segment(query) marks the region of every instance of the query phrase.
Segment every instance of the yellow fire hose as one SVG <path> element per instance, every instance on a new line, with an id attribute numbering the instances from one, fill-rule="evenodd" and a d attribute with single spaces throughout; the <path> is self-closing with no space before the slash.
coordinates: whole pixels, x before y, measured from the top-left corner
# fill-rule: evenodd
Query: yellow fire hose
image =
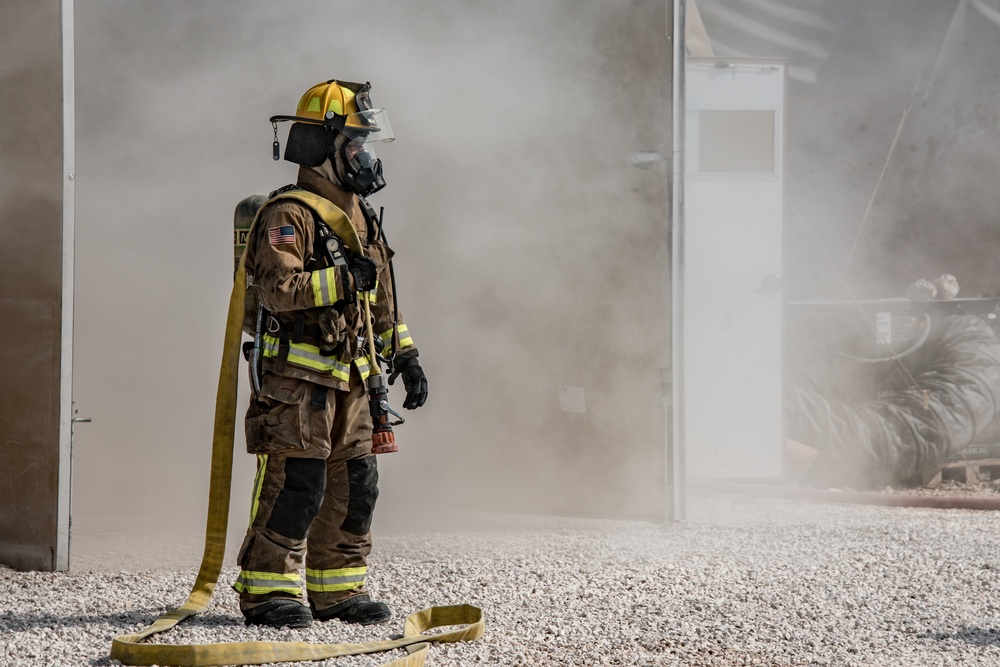
<path id="1" fill-rule="evenodd" d="M 383 667 L 421 667 L 431 643 L 470 641 L 480 638 L 485 630 L 481 609 L 470 605 L 435 606 L 418 611 L 406 617 L 403 638 L 365 643 L 315 644 L 304 642 L 237 642 L 206 644 L 149 644 L 141 642 L 152 635 L 169 630 L 183 620 L 204 610 L 211 598 L 220 574 L 225 552 L 230 496 L 237 403 L 238 374 L 246 285 L 245 250 L 236 275 L 230 300 L 222 361 L 217 391 L 205 547 L 198 576 L 186 602 L 177 609 L 167 611 L 141 632 L 114 637 L 110 657 L 128 665 L 174 665 L 186 667 L 202 667 L 222 665 L 253 665 L 280 662 L 313 661 L 343 656 L 373 653 L 405 648 L 408 655 L 387 663 Z M 458 625 L 463 627 L 446 631 L 428 632 L 437 628 Z"/>

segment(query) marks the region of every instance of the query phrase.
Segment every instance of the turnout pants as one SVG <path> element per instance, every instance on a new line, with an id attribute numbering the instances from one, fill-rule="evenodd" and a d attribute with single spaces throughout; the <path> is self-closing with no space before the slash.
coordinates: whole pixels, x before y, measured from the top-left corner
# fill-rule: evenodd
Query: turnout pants
<path id="1" fill-rule="evenodd" d="M 250 525 L 238 557 L 241 571 L 233 587 L 239 593 L 241 609 L 245 610 L 275 597 L 302 599 L 306 593 L 313 610 L 321 610 L 365 592 L 367 558 L 372 546 L 370 528 L 378 492 L 376 458 L 371 453 L 372 424 L 364 384 L 353 367 L 348 392 L 336 391 L 303 380 L 265 374 L 258 400 L 252 400 L 246 416 L 247 449 L 258 456 L 258 468 L 254 483 Z"/>

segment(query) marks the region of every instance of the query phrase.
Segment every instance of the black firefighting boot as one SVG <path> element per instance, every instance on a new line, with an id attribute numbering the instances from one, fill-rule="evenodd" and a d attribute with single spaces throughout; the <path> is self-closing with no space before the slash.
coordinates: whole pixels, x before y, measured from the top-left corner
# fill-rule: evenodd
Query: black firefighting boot
<path id="1" fill-rule="evenodd" d="M 300 601 L 287 598 L 276 598 L 247 609 L 243 610 L 246 625 L 264 625 L 279 628 L 283 627 L 296 628 L 302 628 L 309 627 L 312 623 L 312 614 L 309 608 Z"/>
<path id="2" fill-rule="evenodd" d="M 392 614 L 387 604 L 381 602 L 371 601 L 369 594 L 362 594 L 350 598 L 325 609 L 317 611 L 313 608 L 312 615 L 316 620 L 325 621 L 336 619 L 346 623 L 369 625 L 383 623 L 389 620 Z"/>

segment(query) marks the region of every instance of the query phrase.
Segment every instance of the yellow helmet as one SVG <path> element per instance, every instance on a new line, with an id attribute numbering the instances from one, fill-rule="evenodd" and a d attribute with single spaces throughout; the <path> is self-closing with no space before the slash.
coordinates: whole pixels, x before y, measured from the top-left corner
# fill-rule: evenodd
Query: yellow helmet
<path id="1" fill-rule="evenodd" d="M 358 112 L 357 93 L 346 85 L 342 85 L 334 79 L 313 86 L 302 95 L 297 106 L 296 115 L 301 118 L 313 120 L 320 123 L 325 121 L 327 112 L 331 112 L 336 115 L 347 116 Z"/>
<path id="2" fill-rule="evenodd" d="M 332 79 L 312 86 L 301 97 L 298 103 L 295 116 L 274 116 L 270 119 L 272 123 L 288 120 L 310 124 L 323 125 L 331 129 L 339 131 L 365 143 L 376 141 L 388 142 L 394 139 L 385 109 L 373 109 L 369 97 L 370 83 L 360 84 Z"/>

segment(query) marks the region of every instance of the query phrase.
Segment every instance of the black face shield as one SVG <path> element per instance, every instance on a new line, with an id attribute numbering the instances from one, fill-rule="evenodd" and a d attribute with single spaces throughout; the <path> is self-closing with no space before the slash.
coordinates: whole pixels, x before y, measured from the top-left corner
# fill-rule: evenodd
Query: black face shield
<path id="1" fill-rule="evenodd" d="M 316 167 L 322 164 L 327 158 L 329 147 L 332 142 L 332 133 L 326 126 L 296 122 L 292 124 L 289 132 L 284 154 L 284 160 L 300 165 L 310 167 Z"/>

